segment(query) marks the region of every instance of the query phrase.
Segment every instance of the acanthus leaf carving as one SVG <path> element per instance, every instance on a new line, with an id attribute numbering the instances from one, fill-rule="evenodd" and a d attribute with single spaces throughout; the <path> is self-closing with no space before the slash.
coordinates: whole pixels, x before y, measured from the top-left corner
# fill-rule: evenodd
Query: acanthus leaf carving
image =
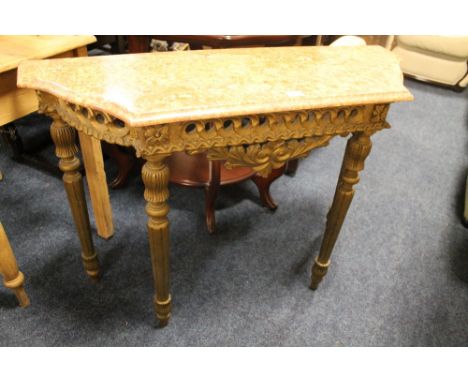
<path id="1" fill-rule="evenodd" d="M 260 175 L 264 177 L 268 176 L 272 170 L 282 167 L 287 161 L 298 158 L 305 157 L 309 152 L 315 148 L 327 145 L 332 136 L 324 136 L 320 137 L 313 137 L 301 139 L 295 139 L 284 141 L 279 141 L 248 145 L 230 146 L 219 148 L 214 148 L 207 150 L 207 157 L 211 160 L 226 160 L 225 166 L 228 168 L 239 167 L 250 167 Z"/>

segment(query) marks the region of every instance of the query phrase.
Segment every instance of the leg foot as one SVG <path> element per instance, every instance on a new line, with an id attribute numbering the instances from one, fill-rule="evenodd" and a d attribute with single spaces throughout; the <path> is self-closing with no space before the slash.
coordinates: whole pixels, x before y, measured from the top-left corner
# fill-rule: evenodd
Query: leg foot
<path id="1" fill-rule="evenodd" d="M 274 169 L 266 178 L 261 176 L 257 174 L 251 178 L 257 187 L 259 191 L 260 198 L 263 205 L 271 210 L 275 210 L 278 206 L 274 201 L 270 193 L 270 187 L 273 182 L 280 177 L 284 172 L 285 168 L 284 166 L 278 169 Z"/>
<path id="2" fill-rule="evenodd" d="M 30 305 L 30 301 L 23 287 L 22 286 L 15 289 L 14 290 L 15 294 L 20 306 L 24 308 Z"/>
<path id="3" fill-rule="evenodd" d="M 163 327 L 167 325 L 171 316 L 171 296 L 169 293 L 169 298 L 165 301 L 160 301 L 156 298 L 154 299 L 154 303 L 155 307 L 156 317 L 159 323 L 159 327 Z"/>
<path id="4" fill-rule="evenodd" d="M 310 289 L 315 290 L 317 289 L 319 284 L 322 280 L 326 274 L 329 266 L 330 265 L 330 261 L 324 264 L 320 263 L 321 262 L 317 259 L 316 258 L 313 266 L 312 269 L 312 276 L 311 280 Z"/>
<path id="5" fill-rule="evenodd" d="M 97 281 L 99 280 L 101 275 L 100 272 L 100 267 L 98 259 L 96 252 L 95 252 L 91 254 L 86 254 L 82 253 L 81 256 L 84 267 L 85 270 L 87 274 L 93 281 Z"/>

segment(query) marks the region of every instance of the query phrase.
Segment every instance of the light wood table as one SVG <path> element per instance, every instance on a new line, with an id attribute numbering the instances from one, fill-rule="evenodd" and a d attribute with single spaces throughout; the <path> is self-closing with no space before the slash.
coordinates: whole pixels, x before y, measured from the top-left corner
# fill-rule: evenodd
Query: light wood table
<path id="1" fill-rule="evenodd" d="M 3 277 L 5 286 L 13 290 L 21 307 L 25 307 L 29 305 L 30 301 L 24 289 L 24 281 L 25 279 L 23 273 L 19 271 L 17 263 L 6 234 L 2 224 L 0 223 L 0 273 Z"/>
<path id="2" fill-rule="evenodd" d="M 41 110 L 53 118 L 51 131 L 56 147 L 70 204 L 80 236 L 85 270 L 93 278 L 99 274 L 98 259 L 92 242 L 75 143 L 75 130 L 100 140 L 133 147 L 138 155 L 147 160 L 141 172 L 144 184 L 150 249 L 155 283 L 155 309 L 160 325 L 166 325 L 171 315 L 171 300 L 169 280 L 169 250 L 168 192 L 169 171 L 165 159 L 173 153 L 184 151 L 191 154 L 206 152 L 210 160 L 225 160 L 227 166 L 246 166 L 265 176 L 290 160 L 306 156 L 312 149 L 326 145 L 334 137 L 351 135 L 346 148 L 334 199 L 329 214 L 320 252 L 312 268 L 311 288 L 315 290 L 329 268 L 331 253 L 354 193 L 353 187 L 359 180 L 359 174 L 371 149 L 371 135 L 389 126 L 385 119 L 391 102 L 412 100 L 412 96 L 404 86 L 398 62 L 393 54 L 380 47 L 362 46 L 358 47 L 301 47 L 265 48 L 178 52 L 163 54 L 145 54 L 24 62 L 19 67 L 18 86 L 38 90 Z"/>
<path id="3" fill-rule="evenodd" d="M 74 57 L 87 56 L 87 45 L 96 41 L 95 36 L 62 36 L 24 35 L 20 36 L 4 35 L 0 37 L 0 128 L 18 119 L 38 110 L 38 101 L 34 90 L 17 88 L 17 67 L 23 60 L 67 57 Z M 112 214 L 104 170 L 102 152 L 99 140 L 85 134 L 79 135 L 92 205 L 95 214 L 97 233 L 104 238 L 110 238 L 113 234 Z M 13 140 L 17 139 L 13 130 L 3 129 L 3 133 L 8 135 L 8 139 Z"/>
<path id="4" fill-rule="evenodd" d="M 24 289 L 24 282 L 25 280 L 24 275 L 18 268 L 17 262 L 5 231 L 1 222 L 0 223 L 0 275 L 2 275 L 5 286 L 13 290 L 21 307 L 25 307 L 29 305 L 29 299 Z M 3 181 L 3 174 L 0 170 L 0 181 Z"/>

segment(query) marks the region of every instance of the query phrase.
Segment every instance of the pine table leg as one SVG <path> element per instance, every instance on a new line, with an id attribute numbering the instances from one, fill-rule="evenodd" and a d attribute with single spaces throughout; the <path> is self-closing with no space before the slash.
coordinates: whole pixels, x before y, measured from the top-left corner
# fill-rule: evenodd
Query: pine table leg
<path id="1" fill-rule="evenodd" d="M 78 170 L 80 166 L 80 161 L 76 156 L 78 149 L 75 143 L 75 139 L 76 133 L 74 129 L 65 123 L 57 116 L 54 120 L 51 126 L 51 135 L 56 147 L 55 152 L 57 157 L 60 158 L 59 165 L 60 170 L 64 173 L 63 180 L 73 217 L 78 233 L 81 244 L 82 253 L 81 256 L 86 273 L 92 278 L 96 280 L 99 276 L 99 264 L 92 240 L 91 231 L 82 178 L 81 174 Z"/>
<path id="2" fill-rule="evenodd" d="M 327 272 L 330 262 L 330 257 L 354 194 L 353 186 L 359 182 L 359 173 L 364 167 L 365 158 L 369 155 L 372 145 L 369 135 L 365 133 L 355 133 L 349 140 L 347 144 L 340 174 L 333 202 L 327 217 L 327 223 L 319 255 L 315 260 L 312 269 L 311 283 L 310 288 L 315 290 Z"/>
<path id="3" fill-rule="evenodd" d="M 95 219 L 97 234 L 104 239 L 109 239 L 114 233 L 112 213 L 104 165 L 101 142 L 97 139 L 80 132 L 78 133 L 82 153 L 83 163 L 85 169 L 92 207 Z M 87 47 L 83 46 L 74 50 L 74 56 L 79 57 L 83 57 L 87 56 Z"/>
<path id="4" fill-rule="evenodd" d="M 19 271 L 16 260 L 3 227 L 0 222 L 0 274 L 2 274 L 4 279 L 4 285 L 8 288 L 12 289 L 16 295 L 20 306 L 25 307 L 29 305 L 30 303 L 29 299 L 24 289 L 24 277 L 23 273 Z"/>
<path id="5" fill-rule="evenodd" d="M 147 223 L 152 264 L 155 290 L 154 300 L 156 315 L 161 327 L 167 325 L 169 319 L 171 315 L 171 303 L 169 269 L 169 257 L 170 253 L 169 238 L 169 222 L 167 216 L 169 209 L 167 202 L 169 195 L 168 185 L 169 181 L 169 169 L 165 161 L 166 156 L 160 155 L 144 157 L 147 161 L 142 169 L 142 178 L 145 185 L 144 197 L 147 202 L 146 207 L 146 212 L 148 216 L 148 223 Z"/>
<path id="6" fill-rule="evenodd" d="M 101 146 L 101 142 L 95 138 L 79 132 L 79 138 L 86 175 L 86 177 L 89 189 L 91 202 L 95 218 L 97 234 L 105 239 L 110 238 L 114 233 L 111 204 L 110 203 L 108 188 L 104 168 L 103 156 Z"/>

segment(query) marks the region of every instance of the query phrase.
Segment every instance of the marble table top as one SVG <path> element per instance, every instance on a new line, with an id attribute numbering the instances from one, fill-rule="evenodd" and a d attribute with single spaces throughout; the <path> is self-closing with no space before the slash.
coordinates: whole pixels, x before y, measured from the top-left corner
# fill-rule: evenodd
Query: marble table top
<path id="1" fill-rule="evenodd" d="M 412 100 L 412 96 L 403 85 L 403 78 L 396 55 L 378 46 L 341 47 L 294 47 L 233 49 L 134 54 L 91 57 L 23 61 L 18 67 L 18 86 L 40 90 L 76 104 L 105 112 L 124 121 L 129 126 L 142 126 L 173 122 L 308 109 L 405 101 Z"/>
<path id="2" fill-rule="evenodd" d="M 90 44 L 96 41 L 95 37 L 91 35 L 54 35 L 50 36 L 44 35 L 0 35 L 0 72 L 4 72 L 18 67 L 19 63 L 25 60 L 32 59 L 41 59 L 49 57 Z"/>

